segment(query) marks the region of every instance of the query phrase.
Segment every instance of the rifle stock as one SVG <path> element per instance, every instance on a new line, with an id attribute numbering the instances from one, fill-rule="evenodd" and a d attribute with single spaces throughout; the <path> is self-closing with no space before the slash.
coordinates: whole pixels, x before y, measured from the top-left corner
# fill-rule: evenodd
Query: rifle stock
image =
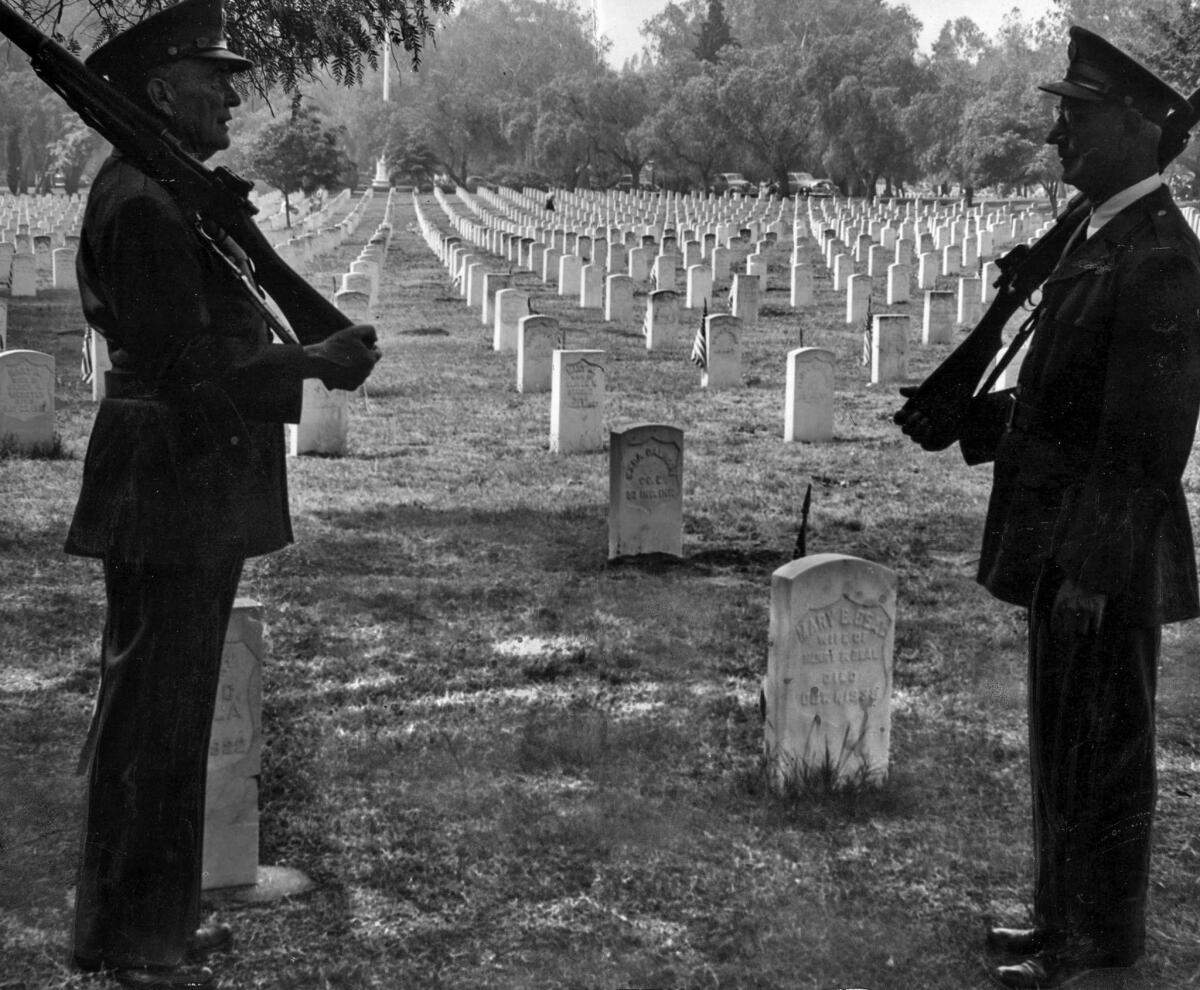
<path id="1" fill-rule="evenodd" d="M 0 0 L 0 31 L 29 56 L 34 71 L 94 130 L 159 183 L 187 214 L 217 225 L 237 242 L 253 263 L 257 281 L 280 307 L 302 343 L 314 343 L 353 322 L 282 260 L 252 219 L 257 210 L 247 197 L 253 186 L 224 168 L 210 169 L 186 152 L 161 121 L 148 113 Z"/>
<path id="2" fill-rule="evenodd" d="M 1076 229 L 1087 220 L 1092 205 L 1081 193 L 1071 199 L 1050 230 L 1032 245 L 1018 245 L 996 261 L 1001 273 L 997 286 L 997 294 L 975 329 L 920 383 L 892 419 L 925 450 L 943 450 L 959 439 L 967 409 L 991 361 L 998 354 L 1003 343 L 1002 332 L 1010 319 L 1052 272 Z M 1160 171 L 1187 146 L 1190 129 L 1200 117 L 1200 88 L 1188 98 L 1185 105 L 1172 109 L 1164 124 L 1159 144 Z M 923 420 L 923 428 L 916 432 L 911 425 L 914 415 Z"/>

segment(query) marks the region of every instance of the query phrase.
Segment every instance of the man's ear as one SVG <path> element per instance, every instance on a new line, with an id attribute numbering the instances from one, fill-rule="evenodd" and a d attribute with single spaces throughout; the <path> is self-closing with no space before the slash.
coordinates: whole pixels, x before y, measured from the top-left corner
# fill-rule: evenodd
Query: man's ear
<path id="1" fill-rule="evenodd" d="M 169 117 L 173 116 L 174 92 L 169 82 L 159 77 L 152 77 L 146 84 L 147 97 L 151 105 L 164 115 Z"/>

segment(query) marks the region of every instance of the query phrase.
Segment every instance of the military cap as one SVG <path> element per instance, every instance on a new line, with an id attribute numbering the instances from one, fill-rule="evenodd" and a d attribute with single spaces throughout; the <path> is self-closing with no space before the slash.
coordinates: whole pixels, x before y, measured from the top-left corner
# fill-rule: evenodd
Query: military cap
<path id="1" fill-rule="evenodd" d="M 1168 84 L 1134 59 L 1101 37 L 1083 27 L 1073 26 L 1069 29 L 1068 66 L 1064 80 L 1042 84 L 1039 89 L 1064 97 L 1095 102 L 1111 102 L 1138 110 L 1148 119 L 1161 124 L 1170 109 L 1185 102 L 1185 98 Z"/>
<path id="2" fill-rule="evenodd" d="M 221 60 L 233 71 L 242 71 L 253 67 L 253 63 L 229 50 L 225 36 L 225 14 L 222 0 L 184 0 L 155 14 L 115 36 L 90 55 L 84 62 L 90 69 L 113 80 L 137 79 L 156 66 L 186 58 Z"/>

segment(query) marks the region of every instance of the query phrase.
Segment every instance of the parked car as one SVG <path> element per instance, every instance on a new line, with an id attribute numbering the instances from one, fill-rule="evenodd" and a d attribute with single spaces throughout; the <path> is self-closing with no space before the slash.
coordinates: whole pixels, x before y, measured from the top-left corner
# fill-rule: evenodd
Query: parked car
<path id="1" fill-rule="evenodd" d="M 830 180 L 823 178 L 819 179 L 807 172 L 788 172 L 788 195 L 793 196 L 806 196 L 828 197 L 836 194 L 836 188 Z"/>
<path id="2" fill-rule="evenodd" d="M 468 192 L 475 193 L 481 188 L 495 191 L 496 185 L 484 177 L 475 175 L 470 175 L 466 177 L 464 185 Z"/>
<path id="3" fill-rule="evenodd" d="M 717 174 L 713 181 L 710 191 L 715 195 L 736 194 L 744 196 L 756 196 L 758 191 L 757 187 L 743 176 L 741 172 L 724 172 Z"/>

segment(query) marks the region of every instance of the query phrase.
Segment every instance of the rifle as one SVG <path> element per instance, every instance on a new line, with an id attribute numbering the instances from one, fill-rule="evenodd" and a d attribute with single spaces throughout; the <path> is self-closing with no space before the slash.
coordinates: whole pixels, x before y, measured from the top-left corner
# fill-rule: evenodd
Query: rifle
<path id="1" fill-rule="evenodd" d="M 29 56 L 34 71 L 91 127 L 171 194 L 185 214 L 198 220 L 210 240 L 220 240 L 221 233 L 230 236 L 252 261 L 257 282 L 281 308 L 299 338 L 289 342 L 315 343 L 336 330 L 352 325 L 352 321 L 283 261 L 251 218 L 258 210 L 247 198 L 253 185 L 222 166 L 211 170 L 187 152 L 161 122 L 91 70 L 59 44 L 32 25 L 0 0 L 0 31 Z M 275 328 L 291 336 L 277 319 L 270 319 Z"/>
<path id="2" fill-rule="evenodd" d="M 997 260 L 1000 276 L 996 282 L 997 293 L 977 326 L 910 395 L 892 419 L 903 431 L 910 416 L 919 412 L 933 423 L 931 432 L 918 441 L 924 450 L 943 450 L 959 438 L 961 427 L 969 405 L 988 366 L 1002 346 L 1002 332 L 1011 317 L 1023 306 L 1054 269 L 1075 232 L 1089 217 L 1092 206 L 1084 194 L 1078 194 L 1069 201 L 1052 226 L 1034 245 L 1018 245 Z M 1171 109 L 1163 125 L 1158 152 L 1160 172 L 1187 146 L 1190 130 L 1200 118 L 1200 88 L 1181 105 Z M 985 392 L 996 376 L 995 372 L 984 385 Z"/>

